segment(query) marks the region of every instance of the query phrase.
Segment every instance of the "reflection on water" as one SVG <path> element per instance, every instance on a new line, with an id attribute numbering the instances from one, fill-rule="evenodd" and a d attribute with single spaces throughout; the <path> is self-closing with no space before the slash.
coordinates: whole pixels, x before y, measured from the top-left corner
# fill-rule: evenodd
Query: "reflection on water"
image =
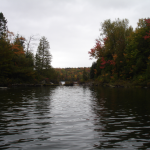
<path id="1" fill-rule="evenodd" d="M 98 132 L 98 136 L 99 140 L 95 146 L 96 147 L 100 149 L 112 149 L 110 148 L 119 149 L 143 149 L 150 148 L 150 100 L 149 98 L 150 94 L 148 90 L 136 89 L 120 89 L 104 88 L 101 88 L 97 89 L 92 89 L 93 91 L 93 98 L 94 100 L 92 106 L 95 113 L 96 114 L 95 119 L 95 131 Z"/>
<path id="2" fill-rule="evenodd" d="M 20 88 L 4 90 L 0 90 L 0 149 L 58 149 L 81 150 L 102 149 L 145 149 L 150 148 L 150 91 L 147 89 L 123 89 L 101 88 L 97 88 L 77 86 L 69 87 L 60 86 L 58 87 L 49 87 L 27 88 Z"/>
<path id="3" fill-rule="evenodd" d="M 45 135 L 48 132 L 44 129 L 47 127 L 45 126 L 50 127 L 51 123 L 49 113 L 50 115 L 50 96 L 53 89 L 51 90 L 48 88 L 38 88 L 34 89 L 30 88 L 29 89 L 25 88 L 23 89 L 13 89 L 5 91 L 0 91 L 1 97 L 0 103 L 1 107 L 0 116 L 0 142 L 1 148 L 17 148 L 15 149 L 22 147 L 32 147 L 36 142 L 38 145 L 37 141 L 47 138 Z M 30 145 L 26 145 L 27 142 Z"/>

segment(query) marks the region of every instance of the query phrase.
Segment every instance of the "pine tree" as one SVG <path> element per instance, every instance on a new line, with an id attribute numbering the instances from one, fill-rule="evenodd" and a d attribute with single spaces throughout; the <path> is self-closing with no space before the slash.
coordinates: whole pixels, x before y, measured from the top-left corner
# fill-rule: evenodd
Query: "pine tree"
<path id="1" fill-rule="evenodd" d="M 97 66 L 97 62 L 93 62 L 90 70 L 90 79 L 95 79 L 93 78 L 97 75 L 95 75 L 95 70 Z"/>
<path id="2" fill-rule="evenodd" d="M 83 75 L 83 80 L 86 81 L 88 80 L 88 75 L 85 69 L 85 68 L 84 66 Z"/>
<path id="3" fill-rule="evenodd" d="M 45 37 L 43 36 L 40 40 L 40 42 L 36 53 L 35 62 L 36 60 L 35 65 L 37 71 L 40 71 L 44 69 L 49 69 L 51 65 L 51 62 L 52 56 L 49 51 L 50 48 L 49 43 Z"/>
<path id="4" fill-rule="evenodd" d="M 6 33 L 7 29 L 7 21 L 4 16 L 2 12 L 0 12 L 0 38 Z"/>

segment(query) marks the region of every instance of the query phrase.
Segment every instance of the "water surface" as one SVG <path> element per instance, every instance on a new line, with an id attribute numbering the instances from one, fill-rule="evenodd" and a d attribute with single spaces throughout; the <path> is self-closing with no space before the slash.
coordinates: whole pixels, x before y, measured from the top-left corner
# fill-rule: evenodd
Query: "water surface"
<path id="1" fill-rule="evenodd" d="M 47 87 L 25 88 L 19 88 L 3 90 L 0 90 L 0 149 L 11 149 L 16 150 L 20 149 L 24 150 L 29 149 L 39 149 L 76 150 L 109 149 L 146 149 L 150 148 L 150 89 L 129 89 L 97 88 L 77 86 L 69 87 L 59 86 L 57 87 Z"/>

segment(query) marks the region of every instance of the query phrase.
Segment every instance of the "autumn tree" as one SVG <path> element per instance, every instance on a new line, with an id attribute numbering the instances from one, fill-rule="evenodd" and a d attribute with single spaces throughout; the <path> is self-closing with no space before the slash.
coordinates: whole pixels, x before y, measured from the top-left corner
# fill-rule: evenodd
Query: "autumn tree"
<path id="1" fill-rule="evenodd" d="M 11 44 L 11 50 L 13 53 L 12 61 L 13 65 L 12 74 L 12 78 L 18 82 L 25 82 L 33 80 L 34 68 L 34 57 L 32 53 L 31 53 L 27 55 L 25 52 L 25 38 L 21 36 L 18 33 L 14 38 L 13 42 Z"/>
<path id="2" fill-rule="evenodd" d="M 7 21 L 4 16 L 3 13 L 0 13 L 0 84 L 3 85 L 7 85 L 13 83 L 31 83 L 40 81 L 41 77 L 42 79 L 44 78 L 48 81 L 53 81 L 54 83 L 58 83 L 58 75 L 56 71 L 50 66 L 51 60 L 51 55 L 49 52 L 49 44 L 45 37 L 42 37 L 40 41 L 36 55 L 36 70 L 40 69 L 42 70 L 39 74 L 34 68 L 34 56 L 31 50 L 32 41 L 35 41 L 34 36 L 30 36 L 29 40 L 26 40 L 22 35 L 21 37 L 18 33 L 16 36 L 13 32 L 8 31 L 7 26 Z"/>
<path id="3" fill-rule="evenodd" d="M 95 58 L 95 59 L 99 59 L 102 55 L 103 51 L 103 45 L 100 39 L 97 39 L 95 40 L 96 42 L 93 48 L 92 47 L 88 53 L 90 55 L 90 59 Z"/>
<path id="4" fill-rule="evenodd" d="M 96 45 L 89 51 L 90 57 L 93 57 L 97 59 L 97 65 L 99 65 L 97 69 L 96 70 L 97 74 L 101 74 L 102 73 L 111 75 L 115 73 L 118 77 L 119 78 L 123 71 L 123 66 L 125 65 L 124 52 L 124 51 L 126 47 L 128 38 L 131 34 L 133 32 L 133 28 L 127 24 L 130 22 L 126 19 L 121 20 L 119 19 L 112 21 L 109 19 L 107 20 L 106 20 L 101 24 L 101 28 L 100 30 L 101 32 L 99 40 L 96 40 Z M 99 70 L 101 69 L 102 71 Z"/>
<path id="5" fill-rule="evenodd" d="M 118 19 L 112 22 L 109 18 L 109 20 L 104 21 L 104 23 L 102 23 L 102 27 L 101 31 L 102 31 L 101 35 L 105 37 L 106 40 L 104 42 L 105 55 L 105 60 L 109 60 L 106 58 L 109 58 L 110 60 L 114 60 L 115 64 L 115 69 L 118 76 L 119 78 L 122 71 L 123 71 L 122 69 L 125 64 L 124 63 L 124 56 L 123 54 L 126 47 L 128 36 L 133 32 L 133 28 L 127 24 L 129 24 L 129 21 L 127 19 L 123 19 L 123 20 Z"/>

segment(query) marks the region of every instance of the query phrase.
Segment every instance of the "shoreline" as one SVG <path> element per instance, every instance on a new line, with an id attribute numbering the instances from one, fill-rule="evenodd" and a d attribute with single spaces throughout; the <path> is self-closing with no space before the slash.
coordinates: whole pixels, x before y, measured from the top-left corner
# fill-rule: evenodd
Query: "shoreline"
<path id="1" fill-rule="evenodd" d="M 104 82 L 94 81 L 90 80 L 92 81 L 86 81 L 81 83 L 79 82 L 75 82 L 78 84 L 75 84 L 71 82 L 72 84 L 68 84 L 71 83 L 69 82 L 65 85 L 66 84 L 62 85 L 61 83 L 57 84 L 41 84 L 43 83 L 35 84 L 29 84 L 25 83 L 19 84 L 20 83 L 6 85 L 2 85 L 1 83 L 0 88 L 1 89 L 5 89 L 13 87 L 36 87 L 51 86 L 75 86 L 79 85 L 84 86 L 100 86 L 104 87 L 119 88 L 143 88 L 148 89 L 150 88 L 150 84 L 149 80 L 147 81 L 139 82 L 131 81 L 119 80 L 112 82 Z"/>
<path id="2" fill-rule="evenodd" d="M 142 88 L 149 89 L 150 87 L 150 82 L 148 81 L 135 83 L 134 81 L 126 81 L 122 80 L 118 80 L 114 82 L 104 82 L 92 81 L 88 81 L 84 83 L 79 84 L 81 85 L 88 86 L 101 86 L 105 87 L 118 88 Z"/>

